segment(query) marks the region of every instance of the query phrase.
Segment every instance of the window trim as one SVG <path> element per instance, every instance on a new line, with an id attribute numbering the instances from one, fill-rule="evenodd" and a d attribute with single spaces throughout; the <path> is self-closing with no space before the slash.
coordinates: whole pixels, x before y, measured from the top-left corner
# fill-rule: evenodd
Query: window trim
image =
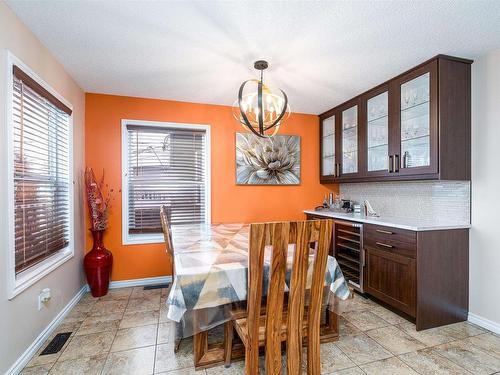
<path id="1" fill-rule="evenodd" d="M 69 173 L 69 241 L 68 246 L 33 266 L 21 272 L 16 277 L 15 266 L 15 232 L 14 228 L 15 218 L 14 177 L 14 143 L 13 104 L 12 99 L 14 90 L 13 85 L 13 65 L 19 66 L 34 81 L 69 108 L 73 113 L 73 106 L 38 75 L 11 52 L 6 50 L 6 69 L 5 73 L 6 81 L 6 115 L 5 119 L 6 127 L 6 137 L 0 144 L 5 147 L 7 164 L 6 174 L 7 190 L 6 202 L 7 212 L 7 226 L 8 230 L 7 249 L 7 290 L 8 300 L 12 299 L 69 260 L 74 257 L 74 180 L 73 127 L 73 114 L 69 115 L 68 149 Z"/>
<path id="2" fill-rule="evenodd" d="M 164 239 L 163 233 L 157 234 L 129 234 L 128 228 L 129 216 L 129 204 L 128 197 L 129 193 L 128 186 L 128 172 L 129 168 L 128 157 L 129 146 L 128 141 L 127 125 L 139 125 L 162 128 L 192 130 L 201 130 L 205 131 L 205 192 L 206 201 L 205 214 L 205 222 L 211 224 L 211 145 L 210 124 L 196 124 L 168 122 L 152 121 L 128 119 L 121 119 L 122 132 L 121 138 L 122 152 L 122 245 L 129 245 L 163 243 Z"/>

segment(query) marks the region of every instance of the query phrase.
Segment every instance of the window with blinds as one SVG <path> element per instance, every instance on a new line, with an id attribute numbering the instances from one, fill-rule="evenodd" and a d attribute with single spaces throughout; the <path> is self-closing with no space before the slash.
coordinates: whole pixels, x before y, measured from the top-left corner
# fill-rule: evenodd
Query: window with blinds
<path id="1" fill-rule="evenodd" d="M 128 147 L 128 169 L 127 173 L 128 195 L 128 234 L 162 233 L 160 218 L 160 207 L 165 204 L 171 208 L 171 225 L 182 224 L 205 223 L 207 210 L 206 183 L 206 132 L 202 130 L 173 127 L 161 127 L 129 124 L 126 126 Z"/>
<path id="2" fill-rule="evenodd" d="M 69 169 L 70 162 L 69 131 L 71 110 L 44 88 L 15 65 L 13 71 L 13 89 L 12 108 L 13 114 L 14 210 L 15 254 L 15 271 L 16 275 L 68 247 L 70 230 L 69 203 L 70 192 Z"/>

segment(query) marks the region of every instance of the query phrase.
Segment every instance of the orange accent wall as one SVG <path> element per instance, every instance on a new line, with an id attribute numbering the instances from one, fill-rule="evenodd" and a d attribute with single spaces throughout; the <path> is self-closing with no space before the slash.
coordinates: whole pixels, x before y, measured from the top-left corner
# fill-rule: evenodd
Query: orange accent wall
<path id="1" fill-rule="evenodd" d="M 235 133 L 244 129 L 234 120 L 231 107 L 161 100 L 126 97 L 98 94 L 86 94 L 85 141 L 86 165 L 94 168 L 97 177 L 104 168 L 106 183 L 116 191 L 109 219 L 109 227 L 104 238 L 106 247 L 113 252 L 114 260 L 112 281 L 161 276 L 170 274 L 171 268 L 163 244 L 127 245 L 122 244 L 121 216 L 122 212 L 120 191 L 122 183 L 121 160 L 121 119 L 128 119 L 198 124 L 209 124 L 211 128 L 211 197 L 212 223 L 253 222 L 300 219 L 304 218 L 302 210 L 321 204 L 324 194 L 337 190 L 337 185 L 325 186 L 319 184 L 319 121 L 317 115 L 293 114 L 280 129 L 280 134 L 292 134 L 301 136 L 301 184 L 297 186 L 236 186 L 235 181 Z M 91 248 L 91 237 L 87 236 L 87 249 Z"/>

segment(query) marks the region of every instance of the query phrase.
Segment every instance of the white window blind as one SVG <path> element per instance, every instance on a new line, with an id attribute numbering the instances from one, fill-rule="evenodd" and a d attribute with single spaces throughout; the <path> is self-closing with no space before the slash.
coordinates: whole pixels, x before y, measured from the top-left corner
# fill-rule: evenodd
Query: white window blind
<path id="1" fill-rule="evenodd" d="M 69 243 L 69 135 L 69 129 L 71 110 L 62 103 L 16 66 L 13 68 L 13 107 L 14 195 L 15 267 L 16 275 L 21 272 L 66 248 Z"/>
<path id="2" fill-rule="evenodd" d="M 128 234 L 161 233 L 162 229 L 160 219 L 160 207 L 165 204 L 171 208 L 171 225 L 201 223 L 206 222 L 206 170 L 206 132 L 202 130 L 185 129 L 139 125 L 127 125 L 128 143 Z"/>

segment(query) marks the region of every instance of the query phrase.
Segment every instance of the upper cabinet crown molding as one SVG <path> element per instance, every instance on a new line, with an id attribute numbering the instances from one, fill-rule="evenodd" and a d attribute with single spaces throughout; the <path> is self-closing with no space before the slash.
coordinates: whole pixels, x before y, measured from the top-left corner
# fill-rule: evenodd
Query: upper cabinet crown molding
<path id="1" fill-rule="evenodd" d="M 443 55 L 439 55 L 320 115 L 320 179 L 321 183 L 432 179 L 437 180 L 470 180 L 471 168 L 471 140 L 471 60 Z"/>

